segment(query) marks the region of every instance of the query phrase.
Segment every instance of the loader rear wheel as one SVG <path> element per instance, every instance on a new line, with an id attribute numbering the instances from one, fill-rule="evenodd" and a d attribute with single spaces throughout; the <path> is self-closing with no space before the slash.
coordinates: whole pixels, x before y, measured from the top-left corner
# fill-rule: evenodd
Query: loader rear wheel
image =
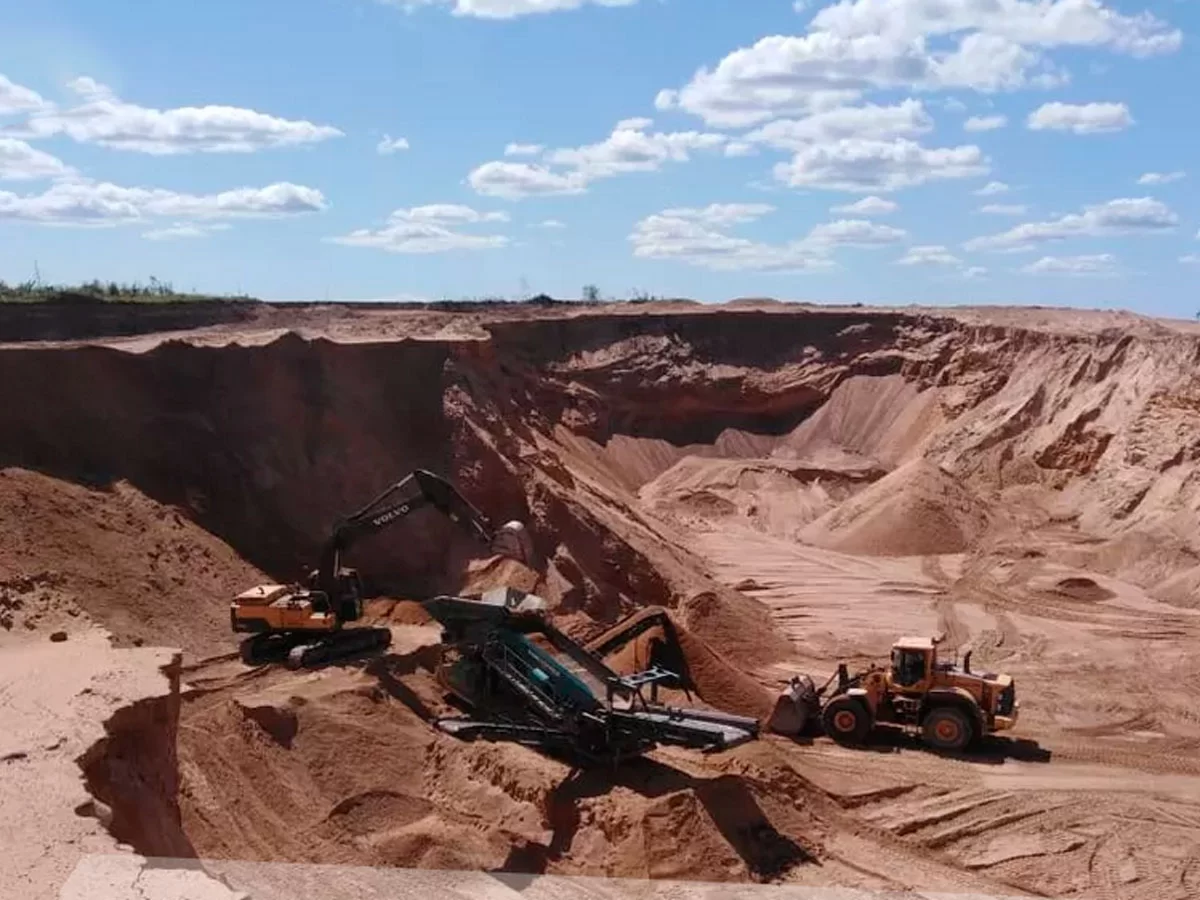
<path id="1" fill-rule="evenodd" d="M 872 721 L 869 711 L 861 701 L 852 697 L 839 697 L 829 702 L 822 713 L 822 724 L 826 734 L 841 744 L 851 745 L 864 743 L 872 729 Z"/>
<path id="2" fill-rule="evenodd" d="M 972 724 L 964 712 L 952 706 L 936 707 L 927 715 L 922 724 L 922 736 L 924 741 L 934 748 L 945 751 L 961 751 L 971 742 L 973 735 Z"/>

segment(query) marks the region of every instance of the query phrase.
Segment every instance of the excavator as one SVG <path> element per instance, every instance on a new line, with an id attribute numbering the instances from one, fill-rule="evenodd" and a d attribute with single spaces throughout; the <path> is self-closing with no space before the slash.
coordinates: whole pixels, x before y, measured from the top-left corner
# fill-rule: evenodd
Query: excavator
<path id="1" fill-rule="evenodd" d="M 387 488 L 362 508 L 337 522 L 321 551 L 317 568 L 309 573 L 307 584 L 264 584 L 251 588 L 233 599 L 229 613 L 234 634 L 251 634 L 241 645 L 241 656 L 249 664 L 285 658 L 289 667 L 296 669 L 385 648 L 390 644 L 391 634 L 387 628 L 343 627 L 363 617 L 364 585 L 357 570 L 340 565 L 344 554 L 359 539 L 390 527 L 422 507 L 432 506 L 490 548 L 493 554 L 506 556 L 531 566 L 533 557 L 532 543 L 522 522 L 511 521 L 497 528 L 447 480 L 427 470 L 417 469 Z"/>

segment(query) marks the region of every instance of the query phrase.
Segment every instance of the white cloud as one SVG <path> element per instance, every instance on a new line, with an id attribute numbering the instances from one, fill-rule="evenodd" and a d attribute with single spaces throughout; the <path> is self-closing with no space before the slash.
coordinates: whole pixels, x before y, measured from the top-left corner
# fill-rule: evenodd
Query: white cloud
<path id="1" fill-rule="evenodd" d="M 426 222 L 446 224 L 470 224 L 496 222 L 508 222 L 511 217 L 504 211 L 480 212 L 468 206 L 457 204 L 433 204 L 398 210 L 392 214 L 391 219 L 415 222 Z"/>
<path id="2" fill-rule="evenodd" d="M 54 156 L 34 148 L 24 142 L 9 138 L 0 138 L 0 180 L 30 180 L 61 177 L 72 174 L 73 170 Z"/>
<path id="3" fill-rule="evenodd" d="M 911 247 L 903 257 L 897 260 L 897 264 L 904 265 L 933 265 L 956 266 L 961 265 L 961 260 L 955 256 L 944 245 L 921 245 Z"/>
<path id="4" fill-rule="evenodd" d="M 743 157 L 753 155 L 757 152 L 756 148 L 751 142 L 740 140 L 735 140 L 726 144 L 724 154 L 728 157 Z"/>
<path id="5" fill-rule="evenodd" d="M 832 253 L 840 246 L 878 246 L 901 240 L 906 232 L 863 220 L 841 220 L 816 226 L 804 237 L 780 245 L 753 241 L 728 234 L 733 226 L 754 221 L 774 210 L 768 204 L 714 204 L 707 207 L 668 209 L 639 221 L 630 236 L 635 256 L 641 258 L 672 259 L 714 270 L 802 271 L 828 268 L 833 265 Z"/>
<path id="6" fill-rule="evenodd" d="M 507 222 L 509 217 L 504 212 L 481 212 L 467 206 L 452 204 L 436 204 L 397 210 L 392 213 L 384 227 L 378 230 L 360 229 L 343 236 L 327 238 L 329 242 L 350 246 L 380 249 L 390 253 L 427 254 L 461 250 L 493 249 L 506 246 L 511 242 L 507 236 L 498 234 L 473 234 L 459 230 L 462 226 L 486 223 Z"/>
<path id="7" fill-rule="evenodd" d="M 1167 173 L 1148 172 L 1142 175 L 1137 182 L 1139 185 L 1148 186 L 1163 185 L 1175 182 L 1186 178 L 1186 173 L 1182 171 L 1175 171 Z"/>
<path id="8" fill-rule="evenodd" d="M 844 36 L 880 34 L 898 40 L 911 40 L 921 37 L 950 35 L 966 31 L 981 32 L 1024 45 L 1043 47 L 1107 47 L 1137 56 L 1175 52 L 1183 41 L 1181 33 L 1147 12 L 1130 17 L 1104 5 L 1100 0 L 843 0 L 818 12 L 810 26 Z"/>
<path id="9" fill-rule="evenodd" d="M 969 280 L 986 277 L 988 270 L 986 267 L 978 266 L 972 266 L 962 269 L 961 274 L 964 278 Z"/>
<path id="10" fill-rule="evenodd" d="M 1179 262 L 1185 264 L 1200 264 L 1200 255 L 1194 254 L 1186 254 L 1179 257 Z"/>
<path id="11" fill-rule="evenodd" d="M 982 213 L 996 215 L 1024 215 L 1027 211 L 1027 206 L 1019 204 L 985 204 L 978 209 Z"/>
<path id="12" fill-rule="evenodd" d="M 775 148 L 794 151 L 803 149 L 813 144 L 836 140 L 858 138 L 878 141 L 917 136 L 933 129 L 933 121 L 920 101 L 908 99 L 895 106 L 864 105 L 839 107 L 819 112 L 802 119 L 782 119 L 771 122 L 745 135 L 744 140 L 768 145 Z"/>
<path id="13" fill-rule="evenodd" d="M 577 172 L 562 173 L 554 172 L 542 165 L 491 161 L 476 168 L 468 176 L 469 185 L 480 195 L 514 199 L 536 195 L 577 194 L 586 191 L 586 180 Z"/>
<path id="14" fill-rule="evenodd" d="M 963 126 L 965 131 L 972 132 L 984 132 L 999 129 L 1005 127 L 1009 121 L 1005 115 L 990 115 L 988 116 L 973 116 L 965 120 Z"/>
<path id="15" fill-rule="evenodd" d="M 212 233 L 229 229 L 229 225 L 225 223 L 196 224 L 192 223 L 177 223 L 173 225 L 144 232 L 141 237 L 150 240 L 159 241 L 208 237 Z"/>
<path id="16" fill-rule="evenodd" d="M 1045 104 L 1030 114 L 1027 123 L 1028 129 L 1037 131 L 1044 130 L 1069 131 L 1078 135 L 1109 133 L 1124 130 L 1134 123 L 1126 103 L 1092 103 L 1077 105 L 1054 102 Z"/>
<path id="17" fill-rule="evenodd" d="M 856 215 L 883 215 L 893 213 L 899 209 L 899 205 L 893 201 L 885 199 L 872 195 L 851 203 L 832 207 L 831 212 Z"/>
<path id="18" fill-rule="evenodd" d="M 1115 257 L 1111 254 L 1098 254 L 1062 257 L 1047 256 L 1023 267 L 1021 271 L 1027 274 L 1050 274 L 1083 275 L 1112 274 L 1114 270 Z"/>
<path id="19" fill-rule="evenodd" d="M 455 16 L 471 17 L 487 19 L 510 19 L 526 15 L 575 10 L 590 4 L 606 7 L 618 7 L 634 5 L 639 0 L 377 0 L 385 5 L 396 6 L 409 12 L 422 7 L 449 6 Z"/>
<path id="20" fill-rule="evenodd" d="M 247 109 L 225 106 L 184 107 L 162 110 L 138 106 L 121 100 L 106 87 L 89 78 L 76 78 L 68 86 L 82 99 L 80 105 L 69 109 L 48 108 L 34 113 L 20 131 L 22 137 L 43 138 L 62 134 L 82 143 L 93 143 L 112 148 L 162 155 L 202 152 L 250 152 L 269 148 L 313 143 L 343 135 L 339 129 L 302 120 L 289 120 Z"/>
<path id="21" fill-rule="evenodd" d="M 137 222 L 156 217 L 205 220 L 250 217 L 269 218 L 321 211 L 328 206 L 321 192 L 311 188 L 284 182 L 260 188 L 242 188 L 214 194 L 194 195 L 160 189 L 128 188 L 109 183 L 76 180 L 58 182 L 41 194 L 22 196 L 0 190 L 0 219 L 64 225 L 111 225 Z"/>
<path id="22" fill-rule="evenodd" d="M 1009 192 L 1010 188 L 1006 183 L 998 181 L 991 181 L 983 187 L 973 192 L 976 196 L 992 196 Z"/>
<path id="23" fill-rule="evenodd" d="M 478 167 L 468 175 L 468 182 L 478 194 L 513 199 L 533 195 L 582 193 L 592 181 L 627 173 L 656 171 L 669 162 L 686 162 L 693 152 L 719 149 L 729 141 L 726 135 L 693 131 L 664 133 L 646 131 L 652 124 L 650 119 L 636 118 L 620 121 L 605 141 L 574 148 L 563 148 L 543 151 L 541 163 L 490 161 Z"/>
<path id="24" fill-rule="evenodd" d="M 556 219 L 547 219 L 533 224 L 529 227 L 533 227 L 545 229 L 561 229 L 566 228 L 566 224 Z"/>
<path id="25" fill-rule="evenodd" d="M 778 164 L 773 171 L 777 179 L 794 187 L 806 187 L 857 192 L 889 192 L 937 180 L 971 177 L 988 172 L 988 162 L 977 146 L 929 149 L 909 140 L 881 141 L 854 139 L 844 139 L 805 148 L 797 153 L 790 162 Z"/>
<path id="26" fill-rule="evenodd" d="M 47 105 L 45 100 L 36 92 L 16 84 L 0 73 L 0 115 L 28 112 L 40 109 Z"/>
<path id="27" fill-rule="evenodd" d="M 808 240 L 811 244 L 830 246 L 873 246 L 894 243 L 906 237 L 906 232 L 901 229 L 864 220 L 839 220 L 818 225 L 809 232 Z"/>
<path id="28" fill-rule="evenodd" d="M 866 91 L 894 89 L 971 89 L 985 92 L 1062 84 L 1068 77 L 1047 54 L 1059 47 L 1093 47 L 1136 56 L 1172 53 L 1181 46 L 1182 33 L 1151 14 L 1125 15 L 1096 0 L 843 0 L 819 11 L 811 20 L 804 35 L 772 35 L 730 53 L 712 67 L 700 68 L 682 88 L 659 91 L 655 104 L 659 109 L 682 108 L 717 126 L 746 127 L 777 117 L 809 113 L 855 101 Z"/>
<path id="29" fill-rule="evenodd" d="M 1163 232 L 1172 230 L 1178 225 L 1179 217 L 1161 202 L 1148 197 L 1118 199 L 1102 204 L 1085 207 L 1082 213 L 1067 215 L 1052 221 L 1025 223 L 1000 234 L 972 239 L 963 245 L 970 250 L 1022 251 L 1031 249 L 1038 244 L 1063 240 L 1074 237 L 1091 237 L 1126 234 Z"/>
<path id="30" fill-rule="evenodd" d="M 382 155 L 389 155 L 399 151 L 405 151 L 410 149 L 409 141 L 405 137 L 393 138 L 385 134 L 381 141 L 377 145 L 377 152 Z"/>
<path id="31" fill-rule="evenodd" d="M 509 156 L 536 156 L 544 150 L 544 145 L 533 143 L 509 143 L 504 150 L 504 155 Z"/>

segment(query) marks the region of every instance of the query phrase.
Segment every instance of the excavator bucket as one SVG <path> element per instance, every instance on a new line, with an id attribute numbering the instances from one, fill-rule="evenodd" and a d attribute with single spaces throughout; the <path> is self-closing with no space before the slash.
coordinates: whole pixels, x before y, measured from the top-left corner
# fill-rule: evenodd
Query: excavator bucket
<path id="1" fill-rule="evenodd" d="M 793 677 L 779 695 L 774 708 L 767 722 L 767 727 L 775 733 L 792 736 L 802 735 L 809 724 L 819 717 L 820 707 L 818 695 L 812 679 L 807 674 Z"/>
<path id="2" fill-rule="evenodd" d="M 506 523 L 497 530 L 491 541 L 491 550 L 493 554 L 504 556 L 516 560 L 529 567 L 533 568 L 534 556 L 534 549 L 531 537 L 523 523 L 514 520 Z"/>

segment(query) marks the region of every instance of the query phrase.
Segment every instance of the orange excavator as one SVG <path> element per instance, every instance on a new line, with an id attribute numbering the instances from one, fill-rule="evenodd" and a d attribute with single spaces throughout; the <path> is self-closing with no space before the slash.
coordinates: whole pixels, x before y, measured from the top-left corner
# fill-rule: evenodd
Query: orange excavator
<path id="1" fill-rule="evenodd" d="M 241 643 L 242 659 L 251 664 L 285 658 L 290 668 L 301 668 L 388 647 L 392 636 L 387 628 L 343 627 L 363 617 L 363 583 L 356 569 L 341 566 L 342 556 L 355 541 L 395 524 L 422 507 L 430 505 L 464 528 L 482 543 L 489 545 L 492 553 L 510 557 L 528 565 L 532 563 L 533 545 L 523 524 L 512 520 L 498 529 L 446 479 L 420 468 L 386 489 L 358 511 L 340 520 L 323 546 L 317 568 L 310 572 L 307 584 L 265 584 L 251 588 L 234 598 L 229 609 L 233 632 L 253 635 Z"/>

